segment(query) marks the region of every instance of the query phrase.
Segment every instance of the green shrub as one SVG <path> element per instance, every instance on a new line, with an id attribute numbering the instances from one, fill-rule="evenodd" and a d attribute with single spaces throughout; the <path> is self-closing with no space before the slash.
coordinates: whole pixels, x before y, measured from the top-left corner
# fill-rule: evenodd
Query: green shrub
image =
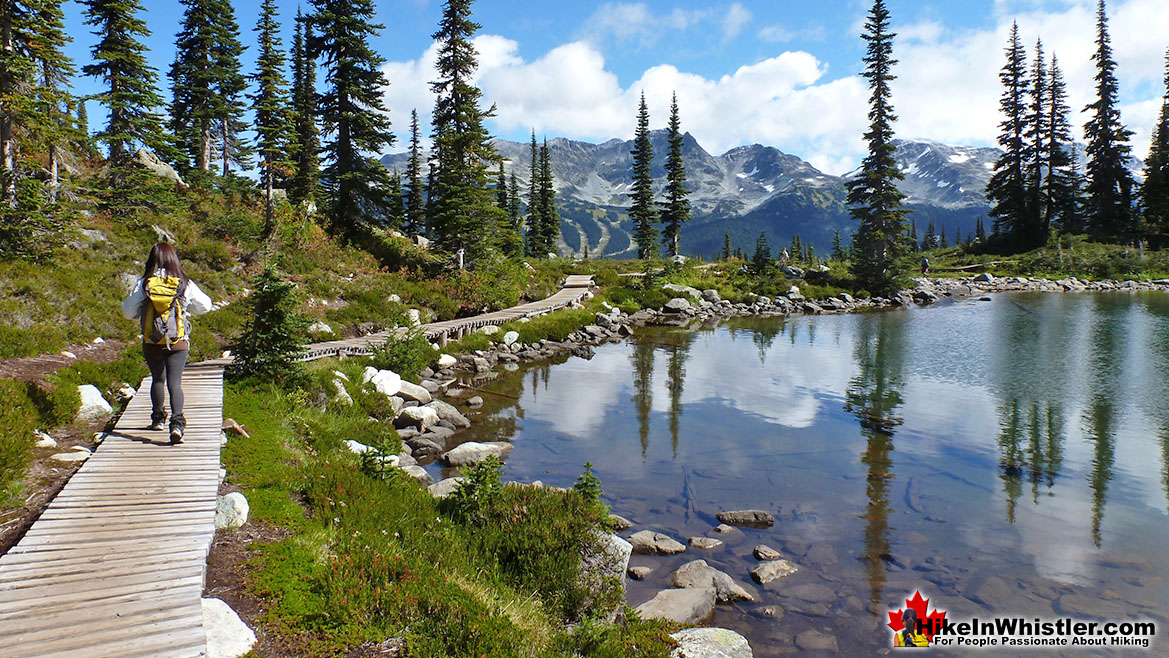
<path id="1" fill-rule="evenodd" d="M 252 378 L 294 381 L 303 374 L 303 364 L 294 360 L 303 350 L 307 321 L 298 313 L 298 298 L 294 285 L 281 277 L 273 267 L 269 266 L 253 279 L 253 290 L 246 303 L 250 314 L 243 332 L 233 345 L 234 361 L 226 368 L 225 375 L 230 379 Z"/>
<path id="2" fill-rule="evenodd" d="M 34 326 L 29 328 L 18 328 L 0 325 L 0 358 L 16 358 L 58 352 L 66 348 L 67 341 L 63 332 L 60 327 L 47 324 Z"/>
<path id="3" fill-rule="evenodd" d="M 594 312 L 584 309 L 562 309 L 557 311 L 531 318 L 529 322 L 523 323 L 515 321 L 507 323 L 501 326 L 500 337 L 508 331 L 515 330 L 519 335 L 518 342 L 525 343 L 533 343 L 542 340 L 562 341 L 579 328 L 592 323 L 595 316 Z"/>
<path id="4" fill-rule="evenodd" d="M 41 426 L 47 428 L 52 428 L 71 423 L 80 407 L 80 398 L 77 384 L 71 381 L 58 380 L 51 376 L 49 385 L 42 387 L 32 384 L 27 384 L 28 396 L 37 410 Z"/>
<path id="5" fill-rule="evenodd" d="M 37 410 L 28 397 L 25 385 L 19 382 L 0 379 L 0 500 L 6 497 L 5 492 L 10 492 L 21 479 L 27 466 L 33 437 L 32 433 L 36 426 Z"/>
<path id="6" fill-rule="evenodd" d="M 472 525 L 483 525 L 485 513 L 497 503 L 503 488 L 501 473 L 502 465 L 498 457 L 492 455 L 480 463 L 464 468 L 462 472 L 464 480 L 458 488 L 451 495 L 446 509 L 456 518 Z"/>
<path id="7" fill-rule="evenodd" d="M 390 336 L 383 344 L 373 346 L 369 364 L 380 370 L 390 370 L 398 374 L 404 379 L 415 383 L 419 381 L 419 371 L 434 364 L 439 354 L 421 332 L 411 332 L 401 338 Z"/>

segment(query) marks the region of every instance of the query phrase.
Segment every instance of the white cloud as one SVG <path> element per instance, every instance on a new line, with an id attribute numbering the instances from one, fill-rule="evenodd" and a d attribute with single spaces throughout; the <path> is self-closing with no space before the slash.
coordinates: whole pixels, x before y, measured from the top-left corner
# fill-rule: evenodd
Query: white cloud
<path id="1" fill-rule="evenodd" d="M 519 43 L 498 35 L 476 37 L 480 66 L 477 77 L 487 103 L 499 107 L 492 128 L 503 133 L 526 133 L 530 127 L 542 134 L 589 140 L 632 137 L 638 95 L 645 90 L 653 128 L 664 128 L 671 93 L 677 91 L 684 129 L 690 131 L 707 150 L 716 154 L 745 143 L 764 143 L 801 157 L 828 173 L 840 174 L 855 168 L 864 150 L 868 89 L 859 75 L 830 76 L 828 66 L 811 52 L 789 51 L 742 67 L 718 78 L 709 78 L 663 64 L 651 68 L 623 88 L 596 41 L 586 38 L 559 46 L 530 61 L 519 56 Z M 1067 82 L 1077 137 L 1085 117 L 1080 111 L 1094 94 L 1092 53 L 1095 21 L 1093 8 L 1084 4 L 1062 5 L 1053 10 L 1027 4 L 1027 13 L 997 15 L 995 28 L 957 31 L 934 21 L 894 25 L 897 80 L 893 84 L 898 136 L 925 137 L 954 144 L 993 145 L 998 132 L 999 71 L 1010 23 L 1016 18 L 1030 53 L 1036 36 L 1043 36 L 1045 52 L 1057 54 Z M 1156 0 L 1130 0 L 1115 7 L 1110 25 L 1120 81 L 1123 119 L 1133 135 L 1134 153 L 1143 158 L 1160 100 L 1164 43 L 1136 25 L 1169 24 L 1169 4 Z M 406 132 L 410 108 L 418 108 L 425 124 L 434 101 L 428 86 L 433 77 L 436 48 L 432 45 L 415 60 L 389 63 L 384 67 L 391 84 L 385 96 L 399 134 Z M 589 23 L 612 38 L 645 39 L 664 26 L 681 29 L 718 19 L 706 9 L 655 15 L 642 3 L 604 5 Z M 760 30 L 774 38 L 785 36 L 776 25 Z M 729 19 L 736 11 L 733 5 L 721 15 Z"/>
<path id="2" fill-rule="evenodd" d="M 740 3 L 736 2 L 731 5 L 723 19 L 722 24 L 723 34 L 725 39 L 731 39 L 738 35 L 751 20 L 754 15 Z"/>

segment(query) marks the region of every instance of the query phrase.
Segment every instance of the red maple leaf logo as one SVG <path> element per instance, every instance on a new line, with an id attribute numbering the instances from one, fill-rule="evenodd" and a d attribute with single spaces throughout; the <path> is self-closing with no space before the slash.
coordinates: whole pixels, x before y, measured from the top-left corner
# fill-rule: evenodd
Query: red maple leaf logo
<path id="1" fill-rule="evenodd" d="M 925 599 L 921 596 L 920 591 L 915 591 L 913 598 L 905 600 L 906 606 L 914 610 L 921 625 L 922 633 L 932 642 L 936 631 L 941 628 L 947 612 L 935 609 L 927 614 L 930 599 Z M 902 618 L 904 609 L 888 612 L 889 619 L 888 626 L 895 632 L 899 632 L 905 628 Z"/>

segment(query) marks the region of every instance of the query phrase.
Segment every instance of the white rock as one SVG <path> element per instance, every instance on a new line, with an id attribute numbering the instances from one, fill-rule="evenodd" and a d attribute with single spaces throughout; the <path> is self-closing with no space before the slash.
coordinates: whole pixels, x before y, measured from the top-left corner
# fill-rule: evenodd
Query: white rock
<path id="1" fill-rule="evenodd" d="M 375 449 L 354 440 L 346 440 L 345 443 L 350 451 L 356 454 L 363 454 Z"/>
<path id="2" fill-rule="evenodd" d="M 497 325 L 487 325 L 475 330 L 479 333 L 489 336 L 499 333 L 500 329 Z"/>
<path id="3" fill-rule="evenodd" d="M 87 447 L 79 445 L 75 445 L 70 448 L 70 451 L 83 453 L 87 454 L 91 454 L 93 452 Z"/>
<path id="4" fill-rule="evenodd" d="M 66 453 L 58 453 L 51 456 L 51 459 L 55 461 L 67 463 L 86 461 L 91 455 L 87 452 L 68 452 Z"/>
<path id="5" fill-rule="evenodd" d="M 443 369 L 453 367 L 457 364 L 457 359 L 449 354 L 443 354 L 438 358 L 437 365 Z"/>
<path id="6" fill-rule="evenodd" d="M 96 387 L 87 384 L 78 387 L 81 403 L 75 419 L 80 422 L 86 422 L 100 420 L 106 418 L 114 411 Z"/>
<path id="7" fill-rule="evenodd" d="M 639 554 L 664 555 L 675 554 L 685 552 L 686 548 L 683 544 L 662 533 L 649 530 L 641 530 L 630 537 L 633 547 L 633 552 Z"/>
<path id="8" fill-rule="evenodd" d="M 680 567 L 671 575 L 669 581 L 672 586 L 680 588 L 698 588 L 715 587 L 718 601 L 731 602 L 742 600 L 752 601 L 756 598 L 743 587 L 737 583 L 727 574 L 708 565 L 705 560 L 695 560 Z"/>
<path id="9" fill-rule="evenodd" d="M 452 405 L 440 400 L 434 400 L 425 406 L 435 409 L 440 419 L 448 421 L 457 428 L 465 428 L 471 425 L 470 421 L 464 416 Z"/>
<path id="10" fill-rule="evenodd" d="M 436 424 L 439 419 L 437 411 L 429 407 L 405 407 L 400 410 L 395 417 L 394 424 L 396 428 L 400 429 L 404 427 L 412 426 L 424 431 L 432 425 Z"/>
<path id="11" fill-rule="evenodd" d="M 417 309 L 412 309 L 407 309 L 407 316 L 408 322 L 410 326 L 421 326 L 420 311 Z"/>
<path id="12" fill-rule="evenodd" d="M 396 294 L 390 294 L 387 299 L 390 303 L 401 303 L 401 297 Z"/>
<path id="13" fill-rule="evenodd" d="M 362 378 L 362 383 L 365 384 L 370 383 L 374 377 L 378 374 L 379 370 L 370 366 L 366 366 L 363 371 Z"/>
<path id="14" fill-rule="evenodd" d="M 239 617 L 231 607 L 220 599 L 202 598 L 203 622 L 207 645 L 207 658 L 238 658 L 250 652 L 256 643 L 256 635 Z"/>
<path id="15" fill-rule="evenodd" d="M 343 372 L 339 370 L 333 370 L 332 373 L 335 377 L 343 380 L 346 382 L 350 381 L 347 375 Z"/>
<path id="16" fill-rule="evenodd" d="M 432 496 L 436 498 L 442 498 L 452 494 L 463 483 L 463 478 L 459 477 L 447 478 L 429 486 L 428 489 Z"/>
<path id="17" fill-rule="evenodd" d="M 218 498 L 216 507 L 215 524 L 215 529 L 234 528 L 239 528 L 247 522 L 249 511 L 248 501 L 242 493 L 234 492 Z"/>
<path id="18" fill-rule="evenodd" d="M 386 396 L 393 396 L 398 394 L 401 390 L 403 382 L 399 375 L 389 370 L 378 370 L 368 381 L 373 384 L 376 390 Z"/>
<path id="19" fill-rule="evenodd" d="M 101 344 L 105 343 L 105 342 L 104 338 L 100 337 L 98 337 L 93 340 L 93 344 Z"/>
<path id="20" fill-rule="evenodd" d="M 399 379 L 399 390 L 395 393 L 407 400 L 413 400 L 422 405 L 428 404 L 432 401 L 432 397 L 429 391 L 421 386 L 405 381 Z"/>
<path id="21" fill-rule="evenodd" d="M 345 406 L 352 406 L 353 402 L 352 398 L 347 391 L 343 380 L 339 378 L 333 378 L 332 383 L 336 391 L 335 399 Z"/>
<path id="22" fill-rule="evenodd" d="M 481 462 L 491 456 L 501 457 L 515 447 L 511 443 L 503 442 L 491 442 L 487 443 L 467 442 L 446 453 L 442 458 L 443 462 L 450 466 L 459 466 Z"/>
<path id="23" fill-rule="evenodd" d="M 731 630 L 719 628 L 689 628 L 670 635 L 678 644 L 670 658 L 753 658 L 753 652 L 746 638 Z"/>
<path id="24" fill-rule="evenodd" d="M 128 383 L 122 383 L 122 384 L 115 393 L 116 397 L 121 401 L 127 401 L 133 398 L 138 390 Z"/>
<path id="25" fill-rule="evenodd" d="M 317 321 L 310 325 L 307 330 L 309 334 L 327 334 L 331 335 L 335 333 L 330 325 L 322 321 Z"/>
<path id="26" fill-rule="evenodd" d="M 76 355 L 73 352 L 65 350 L 67 351 L 61 351 L 61 355 L 71 359 L 77 359 Z"/>
<path id="27" fill-rule="evenodd" d="M 714 613 L 716 597 L 715 587 L 703 588 L 662 590 L 654 598 L 635 608 L 642 618 L 651 619 L 665 619 L 681 624 L 701 624 L 710 619 Z"/>
<path id="28" fill-rule="evenodd" d="M 36 438 L 35 447 L 40 448 L 53 448 L 58 446 L 57 441 L 52 437 L 46 433 L 38 430 L 33 434 Z"/>
<path id="29" fill-rule="evenodd" d="M 428 487 L 434 483 L 433 477 L 423 468 L 421 466 L 413 465 L 402 469 L 404 473 L 415 479 L 425 486 Z"/>

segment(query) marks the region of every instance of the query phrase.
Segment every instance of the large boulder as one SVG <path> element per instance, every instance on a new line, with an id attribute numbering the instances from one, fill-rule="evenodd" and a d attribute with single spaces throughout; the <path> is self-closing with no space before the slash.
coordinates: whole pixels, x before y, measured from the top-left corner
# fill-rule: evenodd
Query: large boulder
<path id="1" fill-rule="evenodd" d="M 429 486 L 428 489 L 431 495 L 436 498 L 443 498 L 454 493 L 463 482 L 463 478 L 459 477 L 453 477 L 444 479 Z"/>
<path id="2" fill-rule="evenodd" d="M 720 296 L 717 290 L 712 289 L 702 290 L 701 295 L 702 299 L 708 302 L 716 304 L 722 301 Z"/>
<path id="3" fill-rule="evenodd" d="M 513 344 L 517 341 L 519 337 L 519 333 L 513 330 L 512 330 L 505 333 L 502 340 L 504 345 L 509 346 Z"/>
<path id="4" fill-rule="evenodd" d="M 662 290 L 664 290 L 676 294 L 684 294 L 695 300 L 701 300 L 703 296 L 702 292 L 692 287 L 677 284 L 667 283 L 662 286 Z"/>
<path id="5" fill-rule="evenodd" d="M 746 638 L 731 630 L 720 628 L 688 628 L 669 635 L 677 644 L 670 658 L 753 658 L 753 652 Z"/>
<path id="6" fill-rule="evenodd" d="M 440 420 L 446 421 L 458 428 L 465 428 L 471 425 L 470 421 L 464 416 L 452 405 L 440 400 L 434 400 L 424 406 L 434 409 L 438 415 Z"/>
<path id="7" fill-rule="evenodd" d="M 249 505 L 245 496 L 237 491 L 218 498 L 214 523 L 216 529 L 235 528 L 241 527 L 247 522 L 249 513 Z"/>
<path id="8" fill-rule="evenodd" d="M 223 600 L 212 598 L 202 598 L 203 626 L 206 636 L 207 658 L 238 658 L 250 652 L 254 646 L 257 639 L 253 631 L 241 620 L 236 612 Z"/>
<path id="9" fill-rule="evenodd" d="M 716 591 L 714 587 L 703 588 L 662 590 L 654 598 L 635 608 L 642 619 L 663 619 L 682 624 L 703 624 L 713 617 L 716 599 Z"/>
<path id="10" fill-rule="evenodd" d="M 681 298 L 673 298 L 664 305 L 662 310 L 668 313 L 683 313 L 689 310 L 691 307 L 690 303 L 685 299 Z"/>
<path id="11" fill-rule="evenodd" d="M 394 420 L 394 424 L 395 428 L 415 427 L 420 431 L 424 431 L 432 425 L 436 424 L 439 420 L 437 412 L 433 408 L 427 407 L 405 407 L 398 412 Z"/>
<path id="12" fill-rule="evenodd" d="M 421 405 L 427 405 L 432 401 L 432 397 L 429 391 L 425 388 L 407 381 L 400 381 L 398 395 L 404 399 L 417 401 Z"/>
<path id="13" fill-rule="evenodd" d="M 633 546 L 633 552 L 639 554 L 664 555 L 682 553 L 687 549 L 684 545 L 664 534 L 649 530 L 643 530 L 634 534 L 630 539 Z"/>
<path id="14" fill-rule="evenodd" d="M 501 457 L 514 448 L 511 443 L 503 442 L 491 442 L 487 443 L 469 442 L 460 445 L 443 456 L 442 460 L 446 465 L 455 467 L 478 463 L 492 456 Z"/>
<path id="15" fill-rule="evenodd" d="M 380 370 L 367 366 L 363 372 L 362 382 L 372 384 L 377 391 L 387 396 L 393 396 L 398 394 L 401 389 L 402 380 L 400 376 L 393 372 L 388 370 Z"/>
<path id="16" fill-rule="evenodd" d="M 80 406 L 75 417 L 78 422 L 89 422 L 105 419 L 113 413 L 112 407 L 104 398 L 101 393 L 95 386 L 87 384 L 78 387 L 80 399 Z"/>
<path id="17" fill-rule="evenodd" d="M 787 277 L 793 279 L 803 279 L 805 275 L 805 271 L 798 267 L 787 265 L 781 267 L 781 272 Z"/>
<path id="18" fill-rule="evenodd" d="M 456 358 L 449 354 L 441 354 L 436 362 L 440 369 L 444 369 L 454 367 L 458 362 Z"/>
<path id="19" fill-rule="evenodd" d="M 132 159 L 132 164 L 145 169 L 156 176 L 175 182 L 179 186 L 183 188 L 189 187 L 181 178 L 174 168 L 159 159 L 155 154 L 148 150 L 140 148 L 135 154 Z"/>
<path id="20" fill-rule="evenodd" d="M 725 573 L 708 565 L 705 560 L 695 560 L 684 565 L 671 574 L 669 581 L 674 587 L 683 588 L 700 588 L 715 587 L 717 600 L 724 602 L 731 602 L 743 600 L 751 601 L 756 600 L 754 596 Z"/>

